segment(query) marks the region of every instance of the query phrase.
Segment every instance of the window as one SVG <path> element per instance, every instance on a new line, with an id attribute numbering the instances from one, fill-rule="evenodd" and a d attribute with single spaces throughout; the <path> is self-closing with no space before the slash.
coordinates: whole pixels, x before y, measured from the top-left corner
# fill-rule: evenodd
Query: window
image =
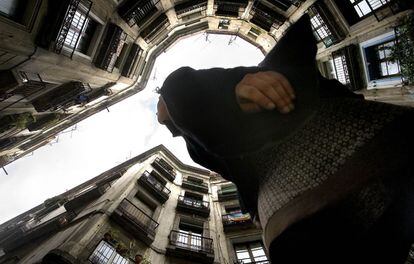
<path id="1" fill-rule="evenodd" d="M 385 5 L 386 4 L 391 2 L 391 0 L 349 0 L 350 2 L 353 6 L 359 17 L 361 18 L 371 13 L 375 10 Z"/>
<path id="2" fill-rule="evenodd" d="M 329 61 L 331 65 L 332 70 L 332 74 L 334 77 L 336 79 L 345 85 L 350 83 L 348 71 L 348 67 L 347 67 L 345 54 L 335 54 L 331 60 Z"/>
<path id="3" fill-rule="evenodd" d="M 368 67 L 368 76 L 370 81 L 375 80 L 393 77 L 398 77 L 400 74 L 400 67 L 398 61 L 393 62 L 390 57 L 391 53 L 391 47 L 395 44 L 395 40 L 391 40 L 378 44 L 365 48 L 365 52 L 366 60 Z"/>
<path id="4" fill-rule="evenodd" d="M 27 30 L 31 29 L 33 23 L 38 12 L 38 10 L 41 1 L 37 0 L 0 0 L 0 16 L 6 17 L 6 18 L 24 26 Z"/>
<path id="5" fill-rule="evenodd" d="M 179 230 L 180 234 L 177 238 L 177 242 L 182 246 L 190 248 L 194 250 L 199 250 L 202 246 L 201 240 L 202 242 L 203 227 L 202 225 L 181 220 L 179 226 Z"/>
<path id="6" fill-rule="evenodd" d="M 270 264 L 270 262 L 267 257 L 262 244 L 259 240 L 255 242 L 251 242 L 239 244 L 235 244 L 234 247 L 236 254 L 237 259 L 239 263 L 251 263 Z"/>
<path id="7" fill-rule="evenodd" d="M 319 42 L 323 42 L 327 48 L 328 47 L 335 43 L 335 38 L 327 25 L 315 7 L 311 7 L 308 11 L 311 18 L 311 24 L 315 35 L 318 41 Z"/>
<path id="8" fill-rule="evenodd" d="M 117 253 L 115 248 L 110 244 L 104 241 L 101 241 L 90 257 L 89 260 L 94 264 L 131 264 L 131 262 Z"/>
<path id="9" fill-rule="evenodd" d="M 63 21 L 56 40 L 55 49 L 56 53 L 60 54 L 61 53 L 70 57 L 72 57 L 75 51 L 76 50 L 82 53 L 86 54 L 87 52 L 94 33 L 97 27 L 97 23 L 88 17 L 92 2 L 85 0 L 78 3 L 72 2 L 69 4 L 67 12 L 65 17 Z"/>

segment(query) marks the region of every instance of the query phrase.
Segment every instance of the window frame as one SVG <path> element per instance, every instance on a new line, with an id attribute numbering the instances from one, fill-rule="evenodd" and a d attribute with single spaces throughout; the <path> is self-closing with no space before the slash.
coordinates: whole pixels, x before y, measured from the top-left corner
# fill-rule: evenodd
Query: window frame
<path id="1" fill-rule="evenodd" d="M 385 88 L 392 86 L 393 87 L 398 86 L 402 84 L 402 80 L 401 75 L 397 75 L 389 77 L 376 79 L 371 79 L 368 68 L 369 63 L 367 59 L 366 49 L 375 46 L 391 41 L 396 39 L 395 33 L 394 31 L 390 31 L 366 41 L 361 43 L 359 45 L 362 56 L 364 75 L 367 82 L 367 88 L 368 90 L 372 89 Z"/>
<path id="2" fill-rule="evenodd" d="M 33 6 L 29 19 L 27 19 L 27 23 L 22 23 L 18 21 L 14 20 L 3 13 L 0 13 L 0 22 L 3 22 L 19 29 L 29 32 L 31 32 L 33 28 L 35 22 L 38 16 L 40 7 L 42 3 L 42 0 L 32 0 L 33 2 Z M 26 5 L 25 13 L 28 12 L 27 2 Z"/>
<path id="3" fill-rule="evenodd" d="M 107 256 L 102 256 L 106 258 L 104 261 L 106 261 L 105 264 L 132 264 L 132 263 L 129 259 L 124 257 L 117 252 L 115 247 L 113 247 L 113 245 L 108 242 L 104 240 L 100 240 L 99 242 L 92 253 L 88 258 L 88 261 L 91 263 L 97 263 L 99 264 L 103 262 L 93 262 L 93 259 L 91 258 L 95 257 L 95 252 L 98 252 L 99 254 L 99 250 L 104 246 L 108 247 L 110 251 L 112 248 L 111 256 L 110 254 L 108 259 Z M 125 262 L 118 262 L 119 257 L 127 261 Z M 114 262 L 115 258 L 117 262 Z M 100 259 L 99 259 L 100 261 L 102 260 Z M 102 243 L 102 247 L 101 245 Z"/>
<path id="4" fill-rule="evenodd" d="M 257 263 L 270 264 L 270 260 L 262 241 L 260 240 L 252 240 L 254 241 L 250 241 L 239 243 L 233 243 L 233 247 L 237 262 L 238 263 L 243 263 L 244 259 L 250 261 L 245 263 Z M 249 256 L 249 259 L 245 258 L 241 259 L 239 259 L 238 252 L 236 248 L 238 246 L 246 246 L 246 249 Z M 261 247 L 261 250 L 263 250 L 264 255 L 256 256 L 254 256 L 252 246 L 252 245 L 256 243 L 259 243 Z M 262 257 L 266 257 L 266 260 L 257 260 L 254 258 L 260 258 Z"/>
<path id="5" fill-rule="evenodd" d="M 360 21 L 372 15 L 374 15 L 377 19 L 378 21 L 378 18 L 376 14 L 376 11 L 381 9 L 392 3 L 393 0 L 375 0 L 381 2 L 382 4 L 381 5 L 374 9 L 371 5 L 370 1 L 373 1 L 371 0 L 354 0 L 354 2 L 351 2 L 353 0 L 347 0 L 345 1 L 349 1 L 352 6 L 360 20 Z M 370 10 L 371 11 L 366 14 L 364 14 L 361 16 L 358 12 L 356 8 L 356 6 L 364 2 L 365 2 Z M 386 3 L 382 3 L 383 2 L 385 2 Z M 361 9 L 360 12 L 362 12 Z"/>

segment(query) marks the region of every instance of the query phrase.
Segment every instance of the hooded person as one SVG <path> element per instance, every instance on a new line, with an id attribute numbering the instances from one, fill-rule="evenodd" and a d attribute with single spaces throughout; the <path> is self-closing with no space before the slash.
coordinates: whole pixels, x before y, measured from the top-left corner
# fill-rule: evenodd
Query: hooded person
<path id="1" fill-rule="evenodd" d="M 174 136 L 182 136 L 186 142 L 188 151 L 193 160 L 203 166 L 220 174 L 226 179 L 235 183 L 238 189 L 242 211 L 250 213 L 260 224 L 263 230 L 263 240 L 273 263 L 297 263 L 316 261 L 320 263 L 371 263 L 375 259 L 384 263 L 403 263 L 413 240 L 413 213 L 414 205 L 412 172 L 409 165 L 414 146 L 412 121 L 414 117 L 413 109 L 364 100 L 362 96 L 350 92 L 347 87 L 335 80 L 328 80 L 321 76 L 316 65 L 317 44 L 312 31 L 309 16 L 305 15 L 292 25 L 260 64 L 256 67 L 217 68 L 201 70 L 184 67 L 173 72 L 165 81 L 160 91 L 160 99 L 158 105 L 158 121 L 167 126 Z"/>

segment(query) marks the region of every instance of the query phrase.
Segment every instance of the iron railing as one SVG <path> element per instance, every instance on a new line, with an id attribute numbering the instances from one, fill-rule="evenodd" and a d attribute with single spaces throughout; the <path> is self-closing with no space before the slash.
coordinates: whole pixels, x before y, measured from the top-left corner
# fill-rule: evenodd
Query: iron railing
<path id="1" fill-rule="evenodd" d="M 209 202 L 188 197 L 182 196 L 184 195 L 179 195 L 178 199 L 179 203 L 195 208 L 204 209 L 209 209 Z"/>
<path id="2" fill-rule="evenodd" d="M 198 252 L 210 254 L 213 254 L 214 251 L 213 246 L 213 240 L 210 238 L 201 236 L 200 234 L 190 233 L 185 232 L 181 231 L 172 230 L 169 236 L 169 241 L 171 245 L 182 248 L 188 250 Z"/>
<path id="3" fill-rule="evenodd" d="M 63 54 L 68 56 L 68 57 L 72 58 L 79 41 L 81 34 L 86 23 L 88 19 L 88 17 L 92 4 L 91 0 L 71 0 L 70 2 L 64 18 L 55 42 L 54 51 L 59 54 Z M 68 35 L 75 39 L 71 39 L 71 45 L 67 45 L 67 41 Z M 64 46 L 69 49 L 69 52 L 62 52 Z M 71 30 L 75 30 L 74 26 L 78 32 L 72 32 L 72 34 L 69 34 Z"/>
<path id="4" fill-rule="evenodd" d="M 41 90 L 45 89 L 46 85 L 46 84 L 38 73 L 31 73 L 27 72 L 19 71 L 19 76 L 23 84 L 24 85 L 20 86 L 14 88 L 6 93 L 4 97 L 0 99 L 0 102 L 2 102 L 9 98 L 15 94 L 19 94 L 19 88 L 23 90 L 22 86 L 24 86 L 24 90 L 29 91 L 24 94 L 18 99 L 0 108 L 0 112 L 24 100 L 37 93 Z"/>
<path id="5" fill-rule="evenodd" d="M 197 191 L 205 193 L 208 193 L 208 187 L 207 183 L 203 182 L 198 182 L 187 179 L 189 178 L 184 178 L 182 183 L 182 187 L 183 187 Z"/>
<path id="6" fill-rule="evenodd" d="M 142 179 L 148 183 L 153 187 L 155 191 L 160 192 L 167 196 L 169 196 L 171 192 L 171 190 L 170 190 L 152 175 L 147 171 L 145 171 L 141 177 Z"/>
<path id="7" fill-rule="evenodd" d="M 118 12 L 123 19 L 127 22 L 130 27 L 134 26 L 136 24 L 139 26 L 141 26 L 152 16 L 158 11 L 156 6 L 160 0 L 129 0 L 124 3 L 118 8 Z"/>
<path id="8" fill-rule="evenodd" d="M 146 27 L 140 32 L 141 37 L 143 37 L 146 42 L 151 42 L 154 40 L 164 31 L 163 28 L 165 28 L 170 24 L 167 16 L 163 13 L 162 13 L 153 21 Z"/>
<path id="9" fill-rule="evenodd" d="M 176 176 L 176 172 L 173 167 L 166 162 L 166 161 L 161 158 L 157 157 L 152 164 L 157 170 L 165 176 L 172 181 L 174 180 Z"/>
<path id="10" fill-rule="evenodd" d="M 115 66 L 116 61 L 122 49 L 125 40 L 127 36 L 125 32 L 118 26 L 112 23 L 109 23 L 105 37 L 103 41 L 100 49 L 95 61 L 95 65 L 100 68 L 109 72 L 112 72 Z"/>
<path id="11" fill-rule="evenodd" d="M 202 11 L 207 9 L 207 0 L 191 0 L 175 5 L 174 8 L 176 13 L 178 17 L 183 14 L 193 11 L 193 12 L 198 11 Z"/>
<path id="12" fill-rule="evenodd" d="M 278 13 L 260 2 L 256 2 L 253 6 L 250 12 L 253 16 L 251 20 L 250 21 L 255 24 L 264 29 L 267 31 L 271 31 L 270 30 L 273 25 L 278 26 L 280 26 L 286 19 L 284 16 Z"/>
<path id="13" fill-rule="evenodd" d="M 157 228 L 159 224 L 148 215 L 142 210 L 136 206 L 130 201 L 128 199 L 124 199 L 120 204 L 118 208 L 128 220 L 139 226 L 149 234 L 150 234 L 155 237 L 155 233 Z"/>

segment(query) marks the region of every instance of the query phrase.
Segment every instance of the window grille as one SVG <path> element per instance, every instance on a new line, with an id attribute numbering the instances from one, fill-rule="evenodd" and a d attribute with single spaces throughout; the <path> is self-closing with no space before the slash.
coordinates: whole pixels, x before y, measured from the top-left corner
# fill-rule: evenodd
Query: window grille
<path id="1" fill-rule="evenodd" d="M 81 37 L 84 32 L 84 28 L 88 21 L 88 17 L 92 4 L 92 2 L 88 0 L 71 0 L 68 7 L 56 40 L 54 50 L 56 53 L 65 55 L 72 58 Z"/>
<path id="2" fill-rule="evenodd" d="M 105 241 L 102 240 L 89 258 L 89 261 L 94 264 L 132 264 L 132 262 L 118 254 L 113 246 Z"/>
<path id="3" fill-rule="evenodd" d="M 308 11 L 309 14 L 311 18 L 311 24 L 315 35 L 318 41 L 324 43 L 326 47 L 328 47 L 334 44 L 336 40 L 330 29 L 321 16 L 315 6 L 312 6 Z"/>
<path id="4" fill-rule="evenodd" d="M 156 6 L 160 0 L 128 0 L 123 2 L 118 9 L 118 12 L 123 19 L 127 22 L 130 27 L 137 25 L 140 27 L 154 15 L 158 10 Z"/>

